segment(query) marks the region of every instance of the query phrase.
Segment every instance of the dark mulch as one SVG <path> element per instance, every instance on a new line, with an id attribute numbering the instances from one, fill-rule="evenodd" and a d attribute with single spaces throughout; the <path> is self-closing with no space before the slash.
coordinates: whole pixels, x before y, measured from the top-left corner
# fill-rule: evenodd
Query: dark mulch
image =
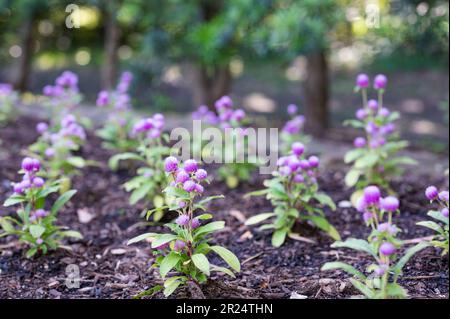
<path id="1" fill-rule="evenodd" d="M 151 249 L 144 243 L 133 246 L 126 246 L 127 240 L 145 231 L 162 231 L 162 227 L 158 225 L 148 225 L 139 215 L 143 206 L 132 207 L 128 206 L 128 194 L 120 187 L 130 175 L 126 170 L 114 173 L 104 166 L 85 169 L 83 175 L 75 178 L 73 187 L 78 190 L 78 194 L 59 216 L 59 223 L 81 232 L 84 236 L 84 240 L 69 242 L 74 252 L 58 251 L 34 260 L 23 259 L 23 249 L 14 237 L 0 239 L 0 298 L 129 298 L 161 282 L 156 269 L 148 270 L 152 260 Z M 242 222 L 246 217 L 271 210 L 270 204 L 262 198 L 243 199 L 242 194 L 261 188 L 262 178 L 256 177 L 254 182 L 230 191 L 221 183 L 214 181 L 207 191 L 211 194 L 225 194 L 227 198 L 213 203 L 210 208 L 216 219 L 226 221 L 227 228 L 215 236 L 214 241 L 229 248 L 237 254 L 242 263 L 242 271 L 235 280 L 216 275 L 201 289 L 206 298 L 287 298 L 294 292 L 312 298 L 347 298 L 358 294 L 346 280 L 347 276 L 340 272 L 323 273 L 318 270 L 325 262 L 337 259 L 361 266 L 371 261 L 358 253 L 338 251 L 330 248 L 332 241 L 321 233 L 304 225 L 300 225 L 304 236 L 315 240 L 316 244 L 290 240 L 281 248 L 275 249 L 270 244 L 270 235 L 244 226 Z M 441 258 L 437 250 L 430 248 L 414 257 L 405 269 L 401 283 L 413 298 L 448 298 L 449 284 L 448 257 Z M 35 120 L 23 117 L 10 125 L 0 129 L 0 138 L 3 142 L 0 148 L 0 202 L 10 194 L 10 182 L 16 179 L 21 157 L 21 150 L 35 140 Z M 402 200 L 402 214 L 398 218 L 398 225 L 403 229 L 402 238 L 409 239 L 431 235 L 428 231 L 414 224 L 426 218 L 427 203 L 423 195 L 423 189 L 429 184 L 443 185 L 445 180 L 409 174 L 394 185 Z M 339 208 L 337 212 L 327 212 L 328 218 L 344 237 L 366 237 L 368 232 L 357 212 L 348 208 Z M 350 194 L 343 185 L 344 167 L 329 168 L 321 177 L 321 187 L 337 202 L 348 199 Z M 99 140 L 91 134 L 88 145 L 83 150 L 87 157 L 105 163 L 110 154 L 101 149 Z M 80 268 L 81 286 L 78 290 L 66 288 L 66 266 L 76 264 Z M 180 290 L 173 296 L 179 298 L 191 298 L 194 290 L 185 288 Z M 78 213 L 92 215 L 93 219 L 87 223 L 80 223 Z M 13 213 L 0 207 L 0 215 Z"/>

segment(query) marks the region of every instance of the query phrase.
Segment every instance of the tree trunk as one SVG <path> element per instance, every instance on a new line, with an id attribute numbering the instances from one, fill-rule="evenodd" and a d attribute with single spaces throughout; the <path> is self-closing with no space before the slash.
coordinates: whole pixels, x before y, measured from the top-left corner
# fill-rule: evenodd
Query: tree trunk
<path id="1" fill-rule="evenodd" d="M 325 51 L 320 51 L 310 54 L 307 58 L 307 76 L 304 88 L 306 107 L 306 130 L 317 137 L 322 137 L 329 126 L 329 90 L 328 65 Z"/>
<path id="2" fill-rule="evenodd" d="M 195 106 L 206 105 L 213 109 L 214 102 L 223 96 L 230 93 L 232 82 L 232 76 L 228 65 L 226 66 L 215 67 L 211 72 L 204 66 L 194 66 L 193 90 L 193 98 Z"/>
<path id="3" fill-rule="evenodd" d="M 30 75 L 32 58 L 34 46 L 33 29 L 35 19 L 33 14 L 31 14 L 26 20 L 22 28 L 21 36 L 22 38 L 22 54 L 19 60 L 18 71 L 17 73 L 18 75 L 15 81 L 14 85 L 16 89 L 22 92 L 27 90 L 29 77 Z"/>
<path id="4" fill-rule="evenodd" d="M 118 52 L 120 37 L 120 31 L 115 15 L 115 11 L 108 7 L 105 11 L 105 41 L 104 45 L 105 53 L 105 62 L 103 67 L 102 78 L 102 87 L 106 89 L 112 89 L 114 86 L 116 81 L 118 69 Z"/>

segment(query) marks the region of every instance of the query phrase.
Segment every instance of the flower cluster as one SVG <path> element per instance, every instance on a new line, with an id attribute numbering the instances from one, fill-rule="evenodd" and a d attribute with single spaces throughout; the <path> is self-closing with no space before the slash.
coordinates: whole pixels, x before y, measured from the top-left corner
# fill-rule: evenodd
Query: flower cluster
<path id="1" fill-rule="evenodd" d="M 246 117 L 246 112 L 242 109 L 234 109 L 234 104 L 232 100 L 229 96 L 224 96 L 215 102 L 215 107 L 216 113 L 212 111 L 211 112 L 207 106 L 200 106 L 196 112 L 194 112 L 192 116 L 194 120 L 204 120 L 209 124 L 215 126 L 219 125 L 223 129 L 229 128 L 233 128 L 241 127 L 244 122 Z"/>
<path id="2" fill-rule="evenodd" d="M 432 230 L 437 233 L 431 241 L 431 244 L 435 247 L 442 249 L 442 255 L 448 254 L 449 250 L 449 191 L 440 191 L 434 186 L 429 186 L 425 192 L 425 196 L 429 199 L 431 203 L 436 203 L 439 210 L 430 210 L 427 215 L 436 221 L 423 221 L 416 224 L 422 226 Z"/>
<path id="3" fill-rule="evenodd" d="M 57 192 L 60 188 L 57 183 L 47 183 L 39 176 L 41 172 L 41 163 L 36 159 L 27 157 L 23 159 L 20 172 L 23 176 L 21 182 L 13 185 L 14 194 L 3 203 L 5 207 L 20 205 L 17 211 L 17 218 L 8 216 L 0 218 L 0 225 L 4 232 L 0 233 L 0 237 L 4 236 L 13 235 L 18 236 L 21 241 L 27 243 L 30 247 L 25 255 L 30 258 L 39 252 L 45 254 L 50 249 L 55 249 L 61 246 L 60 240 L 65 237 L 83 238 L 80 233 L 73 231 L 69 231 L 62 227 L 55 225 L 57 213 L 71 197 L 75 195 L 76 191 L 70 191 L 62 195 L 54 204 L 50 210 L 45 210 L 46 197 L 51 194 Z"/>
<path id="4" fill-rule="evenodd" d="M 350 238 L 343 242 L 336 242 L 331 246 L 335 248 L 348 248 L 364 252 L 369 254 L 374 258 L 375 262 L 367 267 L 366 272 L 370 274 L 368 277 L 353 267 L 347 264 L 339 262 L 326 263 L 321 270 L 326 270 L 341 269 L 356 277 L 351 279 L 352 284 L 368 298 L 372 299 L 403 298 L 407 296 L 406 291 L 397 283 L 398 277 L 402 274 L 402 269 L 407 262 L 414 254 L 427 247 L 428 243 L 422 242 L 407 250 L 402 258 L 398 258 L 401 249 L 404 245 L 402 241 L 396 237 L 402 231 L 394 223 L 394 215 L 400 213 L 400 201 L 395 197 L 391 196 L 383 197 L 380 189 L 376 186 L 371 185 L 365 188 L 361 197 L 358 201 L 357 207 L 359 212 L 363 214 L 363 218 L 367 225 L 371 227 L 372 231 L 367 240 Z"/>
<path id="5" fill-rule="evenodd" d="M 19 101 L 19 97 L 17 93 L 13 88 L 12 85 L 4 83 L 0 83 L 0 124 L 1 124 L 10 120 L 15 116 L 16 105 Z"/>
<path id="6" fill-rule="evenodd" d="M 398 141 L 398 136 L 394 122 L 399 118 L 399 112 L 391 112 L 388 108 L 383 105 L 383 99 L 388 80 L 385 75 L 377 75 L 374 80 L 373 88 L 378 92 L 378 99 L 368 99 L 368 88 L 370 85 L 370 79 L 366 74 L 361 74 L 357 77 L 355 90 L 362 93 L 363 107 L 357 110 L 356 115 L 356 120 L 350 120 L 343 123 L 364 130 L 365 136 L 357 137 L 354 141 L 354 145 L 355 149 L 347 153 L 345 157 L 346 164 L 354 163 L 353 169 L 349 171 L 346 177 L 346 185 L 349 187 L 355 187 L 359 190 L 368 185 L 375 184 L 385 188 L 389 188 L 389 178 L 393 175 L 400 173 L 399 165 L 412 165 L 416 162 L 406 157 L 394 157 L 396 153 L 408 146 L 408 142 Z"/>
<path id="7" fill-rule="evenodd" d="M 309 143 L 310 137 L 305 134 L 304 133 L 305 117 L 298 114 L 298 107 L 294 104 L 290 104 L 287 108 L 287 112 L 290 118 L 285 124 L 282 130 L 281 135 L 282 146 L 281 147 L 283 154 L 289 153 L 291 144 L 296 141 L 300 141 L 303 143 Z"/>
<path id="8" fill-rule="evenodd" d="M 131 99 L 128 91 L 133 80 L 133 75 L 129 72 L 124 72 L 121 76 L 115 90 L 111 91 L 101 91 L 98 95 L 96 102 L 97 106 L 108 109 L 108 118 L 103 128 L 97 131 L 97 133 L 104 141 L 103 146 L 108 149 L 118 150 L 123 152 L 133 150 L 137 145 L 134 140 L 129 138 L 129 132 L 132 128 L 133 122 L 130 111 L 131 107 Z"/>
<path id="9" fill-rule="evenodd" d="M 116 154 L 109 161 L 109 165 L 112 170 L 118 170 L 120 161 L 136 161 L 143 165 L 137 169 L 137 175 L 123 185 L 125 190 L 131 193 L 130 198 L 130 204 L 133 205 L 142 200 L 146 200 L 147 204 L 152 201 L 154 207 L 159 209 L 154 213 L 154 220 L 157 221 L 161 219 L 165 210 L 164 206 L 167 204 L 167 200 L 161 191 L 167 182 L 167 177 L 164 170 L 164 158 L 170 154 L 171 149 L 163 144 L 163 140 L 167 140 L 167 135 L 163 134 L 165 124 L 165 120 L 163 114 L 155 114 L 154 116 L 138 121 L 133 127 L 130 135 L 136 142 L 136 148 L 132 151 Z"/>
<path id="10" fill-rule="evenodd" d="M 43 122 L 37 124 L 36 129 L 40 136 L 37 142 L 30 146 L 29 149 L 33 154 L 44 160 L 45 176 L 52 180 L 63 178 L 69 178 L 78 168 L 82 168 L 86 165 L 86 161 L 82 158 L 73 154 L 78 151 L 86 139 L 86 133 L 84 128 L 77 120 L 73 114 L 68 114 L 63 117 L 58 125 L 59 129 L 57 132 L 53 132 L 51 127 L 47 123 Z"/>
<path id="11" fill-rule="evenodd" d="M 179 286 L 190 282 L 197 285 L 206 282 L 211 272 L 221 272 L 234 277 L 234 273 L 230 269 L 211 264 L 206 256 L 212 251 L 220 257 L 236 272 L 240 272 L 240 263 L 237 257 L 230 251 L 223 247 L 209 244 L 209 237 L 213 233 L 224 228 L 225 223 L 220 221 L 201 224 L 214 216 L 210 214 L 196 214 L 198 210 L 205 210 L 204 205 L 213 200 L 224 196 L 213 196 L 197 201 L 201 197 L 204 190 L 202 184 L 206 182 L 208 174 L 205 170 L 199 168 L 196 160 L 187 160 L 181 164 L 176 158 L 171 156 L 165 159 L 164 164 L 165 170 L 172 181 L 164 191 L 167 195 L 173 198 L 173 204 L 170 209 L 178 212 L 178 216 L 173 223 L 165 224 L 171 230 L 172 234 L 160 234 L 150 233 L 141 235 L 129 241 L 129 245 L 143 240 L 149 240 L 156 256 L 155 266 L 159 268 L 161 277 L 165 279 L 164 285 L 164 294 L 169 297 Z M 176 271 L 177 275 L 166 279 L 166 277 L 172 269 Z M 154 292 L 163 287 L 155 287 L 150 290 Z M 153 212 L 149 211 L 148 216 Z"/>
<path id="12" fill-rule="evenodd" d="M 49 100 L 49 106 L 56 109 L 60 111 L 70 110 L 79 104 L 81 100 L 81 96 L 79 92 L 78 85 L 78 76 L 74 73 L 70 71 L 64 71 L 56 80 L 54 85 L 48 85 L 43 88 L 43 93 Z"/>
<path id="13" fill-rule="evenodd" d="M 272 238 L 272 244 L 277 247 L 281 246 L 289 234 L 293 238 L 292 228 L 297 220 L 310 222 L 315 225 L 336 240 L 340 239 L 338 232 L 326 219 L 322 209 L 326 205 L 333 210 L 337 209 L 332 199 L 324 193 L 319 192 L 319 187 L 317 181 L 319 162 L 319 158 L 315 156 L 305 157 L 305 146 L 301 143 L 296 141 L 292 146 L 290 155 L 282 157 L 277 161 L 278 169 L 274 174 L 274 178 L 265 182 L 266 189 L 248 194 L 247 196 L 258 196 L 265 195 L 272 203 L 275 208 L 273 213 L 266 213 L 254 216 L 246 221 L 246 225 L 253 225 L 271 218 L 275 218 L 272 224 L 262 226 L 264 229 L 269 228 L 274 230 Z"/>

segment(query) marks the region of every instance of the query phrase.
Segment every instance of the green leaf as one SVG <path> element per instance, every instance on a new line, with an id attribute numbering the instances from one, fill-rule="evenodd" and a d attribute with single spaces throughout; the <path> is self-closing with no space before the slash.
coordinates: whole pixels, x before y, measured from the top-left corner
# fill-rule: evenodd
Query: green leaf
<path id="1" fill-rule="evenodd" d="M 272 245 L 275 247 L 280 247 L 285 241 L 287 234 L 288 231 L 285 229 L 280 229 L 276 231 L 275 231 L 272 236 Z"/>
<path id="2" fill-rule="evenodd" d="M 165 297 L 167 297 L 171 295 L 182 283 L 182 281 L 178 280 L 176 280 L 172 282 L 166 288 L 165 286 L 164 293 Z"/>
<path id="3" fill-rule="evenodd" d="M 109 162 L 108 160 L 108 165 L 111 169 L 112 170 L 116 171 L 118 169 L 120 161 L 126 160 L 130 160 L 145 161 L 145 159 L 137 154 L 133 153 L 121 153 L 123 154 L 118 154 L 110 158 Z"/>
<path id="4" fill-rule="evenodd" d="M 209 214 L 202 214 L 196 217 L 196 218 L 200 220 L 208 220 L 213 218 L 213 215 Z"/>
<path id="5" fill-rule="evenodd" d="M 331 197 L 326 194 L 322 193 L 318 193 L 314 195 L 314 198 L 322 204 L 328 206 L 334 211 L 337 209 L 336 205 L 332 199 Z"/>
<path id="6" fill-rule="evenodd" d="M 153 187 L 153 184 L 151 183 L 147 183 L 145 184 L 144 184 L 132 192 L 129 202 L 132 206 L 134 205 L 141 200 L 150 192 Z"/>
<path id="7" fill-rule="evenodd" d="M 258 214 L 260 215 L 253 216 L 246 221 L 245 224 L 246 226 L 257 224 L 263 221 L 276 215 L 275 213 L 264 213 L 262 214 Z"/>
<path id="8" fill-rule="evenodd" d="M 347 248 L 368 253 L 376 259 L 378 258 L 377 253 L 367 241 L 361 239 L 349 238 L 346 241 L 342 242 L 343 241 L 336 242 L 331 245 L 332 248 Z"/>
<path id="9" fill-rule="evenodd" d="M 231 251 L 223 247 L 219 246 L 211 246 L 210 249 L 212 250 L 220 256 L 231 268 L 237 272 L 240 272 L 241 268 L 239 260 Z"/>
<path id="10" fill-rule="evenodd" d="M 181 257 L 178 253 L 174 252 L 172 252 L 166 256 L 162 261 L 160 265 L 160 274 L 162 278 L 166 278 L 164 277 L 169 273 L 172 268 L 174 268 L 181 259 Z"/>
<path id="11" fill-rule="evenodd" d="M 44 233 L 46 229 L 45 228 L 45 227 L 38 225 L 32 225 L 29 227 L 30 233 L 36 239 L 41 237 Z"/>
<path id="12" fill-rule="evenodd" d="M 210 196 L 202 200 L 197 203 L 198 205 L 203 206 L 208 203 L 212 201 L 218 199 L 222 199 L 226 197 L 223 195 L 217 195 L 215 196 Z"/>
<path id="13" fill-rule="evenodd" d="M 144 291 L 133 297 L 131 298 L 134 299 L 140 299 L 145 296 L 152 296 L 156 293 L 162 290 L 164 288 L 160 285 L 158 285 L 156 286 Z"/>
<path id="14" fill-rule="evenodd" d="M 12 223 L 5 218 L 0 218 L 0 225 L 5 232 L 11 234 L 9 233 L 14 233 L 16 231 Z"/>
<path id="15" fill-rule="evenodd" d="M 24 196 L 18 195 L 13 195 L 7 199 L 3 205 L 4 207 L 8 207 L 13 206 L 26 201 L 26 199 Z"/>
<path id="16" fill-rule="evenodd" d="M 269 190 L 267 189 L 263 189 L 265 190 L 260 190 L 248 193 L 244 195 L 244 199 L 250 198 L 251 197 L 255 197 L 262 196 L 267 194 Z"/>
<path id="17" fill-rule="evenodd" d="M 213 232 L 219 230 L 223 229 L 225 226 L 225 222 L 221 221 L 215 221 L 217 222 L 212 222 L 198 228 L 194 231 L 194 235 L 197 236 Z"/>
<path id="18" fill-rule="evenodd" d="M 127 243 L 127 245 L 131 245 L 136 243 L 148 239 L 146 238 L 151 238 L 156 236 L 159 234 L 153 233 L 145 233 L 130 239 Z"/>
<path id="19" fill-rule="evenodd" d="M 345 183 L 348 188 L 352 187 L 356 185 L 359 179 L 362 174 L 362 172 L 358 170 L 354 170 L 354 169 L 348 172 L 345 177 Z"/>
<path id="20" fill-rule="evenodd" d="M 397 274 L 401 274 L 403 268 L 410 259 L 411 258 L 417 253 L 422 250 L 430 246 L 431 245 L 427 242 L 422 242 L 410 248 L 406 251 L 404 256 L 398 261 L 393 270 Z"/>
<path id="21" fill-rule="evenodd" d="M 443 230 L 441 226 L 436 223 L 432 221 L 422 221 L 415 224 L 417 225 L 428 228 L 437 232 L 441 234 L 443 233 Z"/>
<path id="22" fill-rule="evenodd" d="M 26 254 L 26 258 L 30 258 L 34 256 L 37 253 L 38 249 L 37 247 L 32 247 L 34 248 L 29 249 Z"/>
<path id="23" fill-rule="evenodd" d="M 86 166 L 86 162 L 83 158 L 79 157 L 71 157 L 67 158 L 66 162 L 71 165 L 77 168 L 84 168 Z"/>
<path id="24" fill-rule="evenodd" d="M 372 299 L 373 299 L 375 294 L 375 292 L 371 289 L 359 281 L 352 278 L 351 277 L 350 281 L 356 289 L 357 289 L 367 297 L 365 298 Z"/>
<path id="25" fill-rule="evenodd" d="M 429 216 L 437 220 L 442 222 L 446 225 L 449 225 L 449 218 L 444 217 L 441 212 L 437 211 L 430 211 L 426 214 Z"/>
<path id="26" fill-rule="evenodd" d="M 346 153 L 344 160 L 345 163 L 348 164 L 353 162 L 360 157 L 363 156 L 366 151 L 365 149 L 355 149 Z"/>
<path id="27" fill-rule="evenodd" d="M 163 191 L 169 196 L 170 196 L 182 199 L 190 199 L 190 193 L 182 189 L 174 187 L 168 187 Z"/>
<path id="28" fill-rule="evenodd" d="M 355 276 L 364 281 L 366 278 L 362 273 L 352 266 L 348 264 L 341 262 L 331 262 L 324 264 L 321 269 L 321 271 L 328 271 L 332 270 L 341 269 L 350 274 Z"/>
<path id="29" fill-rule="evenodd" d="M 154 248 L 158 247 L 165 244 L 173 241 L 177 239 L 177 237 L 176 235 L 168 234 L 164 234 L 160 235 L 152 242 L 151 247 Z"/>
<path id="30" fill-rule="evenodd" d="M 374 166 L 378 162 L 379 158 L 379 156 L 375 153 L 370 153 L 362 157 L 355 162 L 355 168 L 358 169 L 370 168 Z"/>
<path id="31" fill-rule="evenodd" d="M 388 283 L 386 287 L 387 291 L 387 295 L 390 297 L 397 298 L 405 298 L 407 297 L 407 293 L 406 290 L 399 285 L 395 283 Z"/>
<path id="32" fill-rule="evenodd" d="M 394 166 L 401 165 L 417 165 L 418 163 L 417 161 L 411 158 L 407 157 L 398 157 L 389 161 L 389 165 L 390 164 Z"/>
<path id="33" fill-rule="evenodd" d="M 211 265 L 211 271 L 220 272 L 228 275 L 233 278 L 236 278 L 235 274 L 230 270 L 228 268 L 216 266 L 217 265 Z"/>
<path id="34" fill-rule="evenodd" d="M 208 260 L 204 254 L 194 254 L 191 258 L 194 264 L 197 268 L 208 276 L 210 275 L 210 265 Z"/>
<path id="35" fill-rule="evenodd" d="M 64 231 L 60 233 L 62 235 L 60 236 L 67 237 L 75 238 L 79 239 L 83 239 L 83 235 L 81 233 L 76 231 L 71 231 L 71 230 L 69 231 Z"/>
<path id="36" fill-rule="evenodd" d="M 71 190 L 61 195 L 56 201 L 52 207 L 51 212 L 54 215 L 59 212 L 59 211 L 74 195 L 78 192 L 75 190 Z"/>

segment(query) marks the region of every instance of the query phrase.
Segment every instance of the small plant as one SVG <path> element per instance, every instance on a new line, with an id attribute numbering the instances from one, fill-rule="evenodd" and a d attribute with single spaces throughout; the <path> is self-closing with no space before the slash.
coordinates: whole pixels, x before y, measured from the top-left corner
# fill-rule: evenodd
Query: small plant
<path id="1" fill-rule="evenodd" d="M 163 191 L 175 200 L 169 208 L 179 214 L 178 218 L 172 223 L 165 225 L 172 232 L 168 234 L 158 234 L 152 233 L 144 234 L 130 240 L 128 244 L 132 244 L 144 240 L 150 240 L 156 259 L 154 267 L 158 267 L 161 277 L 165 279 L 164 287 L 157 286 L 151 289 L 152 293 L 164 288 L 164 296 L 169 296 L 181 285 L 191 282 L 198 285 L 206 282 L 211 272 L 220 272 L 235 278 L 234 272 L 227 268 L 211 264 L 208 259 L 207 255 L 213 252 L 223 259 L 235 272 L 240 272 L 240 263 L 237 257 L 230 251 L 223 247 L 210 244 L 210 236 L 215 232 L 224 228 L 225 223 L 221 221 L 206 223 L 205 221 L 212 218 L 212 214 L 196 214 L 201 210 L 205 211 L 205 204 L 217 198 L 223 198 L 223 196 L 213 196 L 200 200 L 204 191 L 204 185 L 207 181 L 207 171 L 198 168 L 197 162 L 193 160 L 186 160 L 182 166 L 175 157 L 168 157 L 165 161 L 165 169 L 171 180 L 170 185 Z M 177 274 L 169 278 L 166 277 L 173 268 Z"/>
<path id="2" fill-rule="evenodd" d="M 66 237 L 83 238 L 79 232 L 69 230 L 65 227 L 55 225 L 58 213 L 65 204 L 75 195 L 76 191 L 71 190 L 63 194 L 56 200 L 51 208 L 47 211 L 46 201 L 47 197 L 53 193 L 58 192 L 59 186 L 57 182 L 51 183 L 46 183 L 40 175 L 41 171 L 41 164 L 37 159 L 25 158 L 22 162 L 22 168 L 20 172 L 23 176 L 22 181 L 13 185 L 14 190 L 14 194 L 5 201 L 4 206 L 9 207 L 20 205 L 16 212 L 18 217 L 12 217 L 8 216 L 0 218 L 0 225 L 4 232 L 0 234 L 0 237 L 11 235 L 17 235 L 20 241 L 27 244 L 29 247 L 25 257 L 30 258 L 39 253 L 45 254 L 50 250 L 54 250 L 58 248 L 71 249 L 61 244 L 61 240 Z"/>
<path id="3" fill-rule="evenodd" d="M 235 145 L 237 142 L 239 133 L 243 138 L 243 145 L 238 149 L 248 151 L 248 140 L 246 137 L 246 130 L 243 126 L 247 122 L 245 110 L 239 109 L 234 109 L 232 100 L 229 96 L 224 96 L 214 103 L 217 114 L 210 110 L 205 106 L 201 106 L 193 115 L 193 119 L 206 121 L 207 124 L 219 127 L 225 131 L 232 128 L 232 142 L 223 144 L 223 153 L 231 160 L 220 167 L 218 171 L 219 179 L 224 180 L 229 188 L 236 188 L 242 181 L 246 182 L 250 180 L 252 172 L 256 169 L 255 159 L 248 158 L 248 154 L 243 154 L 243 157 L 248 159 L 241 164 L 237 159 L 238 156 Z"/>
<path id="4" fill-rule="evenodd" d="M 160 192 L 167 183 L 167 177 L 164 170 L 164 158 L 170 154 L 170 148 L 163 145 L 163 139 L 167 142 L 168 136 L 163 134 L 165 124 L 165 120 L 163 114 L 155 114 L 153 117 L 142 120 L 135 124 L 131 134 L 138 142 L 136 153 L 130 152 L 114 155 L 109 162 L 110 169 L 117 170 L 121 160 L 136 160 L 144 165 L 136 170 L 138 175 L 123 185 L 127 192 L 131 192 L 130 199 L 130 204 L 133 205 L 142 200 L 146 200 L 147 204 L 151 202 L 156 209 L 153 217 L 155 221 L 159 221 L 164 213 L 164 207 L 168 201 L 164 194 Z"/>
<path id="5" fill-rule="evenodd" d="M 302 143 L 297 142 L 292 145 L 292 152 L 290 156 L 281 157 L 277 163 L 279 167 L 277 171 L 273 173 L 274 178 L 264 181 L 266 189 L 247 194 L 246 197 L 253 196 L 260 196 L 265 195 L 275 208 L 274 212 L 261 214 L 254 216 L 247 220 L 246 225 L 252 225 L 260 223 L 273 217 L 273 221 L 260 227 L 261 230 L 270 229 L 273 231 L 272 242 L 272 246 L 279 247 L 284 243 L 287 235 L 294 238 L 297 235 L 292 232 L 293 227 L 298 220 L 310 222 L 325 232 L 331 237 L 336 240 L 340 240 L 339 232 L 326 220 L 323 210 L 323 206 L 328 206 L 335 212 L 336 206 L 331 198 L 327 195 L 319 191 L 319 187 L 317 179 L 319 160 L 316 156 L 312 156 L 306 159 L 304 155 L 305 148 Z"/>
<path id="6" fill-rule="evenodd" d="M 437 233 L 433 239 L 431 240 L 431 244 L 435 247 L 442 249 L 442 256 L 448 254 L 449 250 L 449 192 L 447 191 L 438 192 L 438 190 L 435 186 L 431 186 L 426 189 L 426 196 L 432 203 L 435 202 L 439 205 L 439 210 L 431 210 L 426 214 L 437 221 L 423 221 L 416 224 L 418 225 L 429 228 Z"/>
<path id="7" fill-rule="evenodd" d="M 400 250 L 404 245 L 402 241 L 396 237 L 401 231 L 394 223 L 394 216 L 400 213 L 400 204 L 398 198 L 391 196 L 381 199 L 381 192 L 379 188 L 375 186 L 369 186 L 364 189 L 364 194 L 358 201 L 358 210 L 362 213 L 364 221 L 372 230 L 367 240 L 349 238 L 343 242 L 337 242 L 332 245 L 333 248 L 347 248 L 368 254 L 374 259 L 374 263 L 367 266 L 366 271 L 369 275 L 367 276 L 352 266 L 342 262 L 331 262 L 326 264 L 322 267 L 322 271 L 326 271 L 340 269 L 354 276 L 350 280 L 354 287 L 364 294 L 365 298 L 374 299 L 403 298 L 407 297 L 407 293 L 397 282 L 402 273 L 402 269 L 412 256 L 421 250 L 429 246 L 427 242 L 422 242 L 406 250 L 402 257 L 399 256 Z"/>
<path id="8" fill-rule="evenodd" d="M 75 107 L 82 101 L 82 96 L 79 92 L 78 85 L 78 76 L 74 73 L 70 71 L 64 71 L 56 80 L 54 85 L 48 85 L 43 88 L 43 93 L 46 98 L 45 105 L 47 105 L 51 111 L 51 119 L 52 121 L 51 126 L 56 128 L 62 117 L 72 112 Z"/>
<path id="9" fill-rule="evenodd" d="M 136 140 L 130 137 L 129 134 L 133 126 L 133 121 L 130 110 L 131 108 L 130 98 L 128 91 L 131 83 L 133 79 L 133 75 L 129 72 L 124 72 L 121 76 L 118 84 L 115 90 L 110 92 L 106 91 L 101 91 L 98 96 L 97 101 L 97 106 L 107 109 L 109 116 L 103 127 L 96 134 L 104 140 L 103 145 L 104 148 L 120 152 L 126 152 L 134 150 L 138 146 Z"/>
<path id="10" fill-rule="evenodd" d="M 62 119 L 58 126 L 59 130 L 53 133 L 48 124 L 44 122 L 39 123 L 36 128 L 37 132 L 41 134 L 37 142 L 30 146 L 29 150 L 33 156 L 38 157 L 43 163 L 43 175 L 51 181 L 60 180 L 62 193 L 66 191 L 70 188 L 70 178 L 80 172 L 78 170 L 94 163 L 84 159 L 80 156 L 74 155 L 80 150 L 86 139 L 86 133 L 83 127 L 77 121 L 74 115 L 68 113 Z"/>
<path id="11" fill-rule="evenodd" d="M 345 163 L 349 164 L 353 162 L 353 167 L 346 176 L 345 180 L 347 187 L 355 187 L 359 192 L 356 196 L 360 196 L 361 190 L 368 185 L 376 185 L 390 191 L 389 182 L 391 177 L 402 173 L 400 165 L 416 165 L 415 161 L 407 157 L 394 157 L 397 153 L 405 148 L 409 145 L 407 141 L 399 141 L 398 134 L 394 123 L 401 115 L 397 112 L 391 112 L 384 106 L 383 101 L 385 91 L 387 84 L 387 78 L 383 75 L 377 75 L 374 80 L 374 88 L 378 93 L 378 100 L 368 100 L 368 89 L 370 81 L 368 75 L 362 74 L 357 78 L 355 91 L 362 93 L 363 107 L 356 112 L 357 119 L 346 121 L 345 124 L 365 131 L 366 136 L 356 138 L 354 142 L 355 149 L 348 152 L 345 157 Z"/>
<path id="12" fill-rule="evenodd" d="M 13 119 L 17 113 L 16 110 L 19 99 L 18 93 L 14 91 L 12 85 L 3 83 L 0 83 L 0 125 L 1 125 Z"/>
<path id="13" fill-rule="evenodd" d="M 282 130 L 281 135 L 281 143 L 282 141 L 281 149 L 283 154 L 288 154 L 291 150 L 291 146 L 294 142 L 299 141 L 304 144 L 308 144 L 310 142 L 311 138 L 307 135 L 304 132 L 305 117 L 302 115 L 298 115 L 298 108 L 296 104 L 292 104 L 287 107 L 287 114 L 291 117 L 289 121 L 287 121 Z"/>

